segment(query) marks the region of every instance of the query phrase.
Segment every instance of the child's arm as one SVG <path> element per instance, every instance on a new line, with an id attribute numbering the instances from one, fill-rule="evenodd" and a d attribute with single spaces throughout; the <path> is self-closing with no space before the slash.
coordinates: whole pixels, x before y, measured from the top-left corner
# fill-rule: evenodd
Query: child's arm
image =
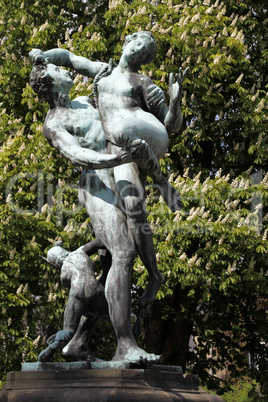
<path id="1" fill-rule="evenodd" d="M 106 251 L 106 248 L 100 239 L 96 239 L 88 243 L 82 247 L 82 251 L 89 256 L 93 255 L 94 254 L 99 250 L 101 249 L 105 249 Z"/>

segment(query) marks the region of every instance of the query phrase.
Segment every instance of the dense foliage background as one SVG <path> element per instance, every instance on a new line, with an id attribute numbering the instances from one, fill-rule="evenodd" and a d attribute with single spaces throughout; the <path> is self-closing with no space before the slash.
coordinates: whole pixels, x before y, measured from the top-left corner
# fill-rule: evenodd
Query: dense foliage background
<path id="1" fill-rule="evenodd" d="M 34 361 L 45 346 L 46 338 L 62 326 L 62 317 L 67 291 L 59 285 L 59 273 L 39 260 L 56 239 L 63 239 L 65 248 L 72 250 L 93 239 L 89 219 L 77 200 L 77 182 L 80 172 L 48 145 L 42 134 L 42 126 L 48 106 L 37 98 L 28 83 L 31 69 L 28 53 L 33 48 L 47 49 L 61 47 L 94 60 L 108 61 L 111 56 L 118 63 L 125 35 L 140 30 L 151 30 L 157 40 L 158 52 L 155 61 L 143 69 L 167 94 L 169 73 L 178 71 L 180 66 L 191 68 L 186 80 L 182 104 L 184 122 L 180 134 L 170 136 L 169 152 L 162 162 L 162 169 L 183 196 L 183 212 L 171 214 L 152 185 L 148 185 L 148 218 L 153 229 L 159 268 L 167 279 L 147 317 L 139 341 L 146 350 L 162 354 L 164 363 L 182 365 L 208 379 L 221 369 L 228 368 L 232 379 L 246 373 L 261 382 L 263 395 L 268 395 L 267 370 L 268 327 L 267 323 L 268 183 L 267 98 L 268 19 L 266 1 L 256 0 L 235 1 L 203 0 L 122 1 L 58 0 L 55 5 L 46 0 L 3 0 L 0 5 L 0 153 L 1 198 L 0 203 L 0 312 L 0 369 L 4 381 L 6 371 L 19 370 L 22 361 Z M 139 313 L 138 299 L 148 277 L 138 258 L 133 274 L 133 311 Z M 104 331 L 97 329 L 105 342 L 91 343 L 98 355 L 112 355 L 114 343 L 108 333 L 107 323 Z M 92 81 L 77 76 L 72 95 L 87 94 L 92 90 Z M 195 352 L 188 351 L 189 335 L 195 336 Z M 254 360 L 250 369 L 247 360 L 248 351 Z"/>

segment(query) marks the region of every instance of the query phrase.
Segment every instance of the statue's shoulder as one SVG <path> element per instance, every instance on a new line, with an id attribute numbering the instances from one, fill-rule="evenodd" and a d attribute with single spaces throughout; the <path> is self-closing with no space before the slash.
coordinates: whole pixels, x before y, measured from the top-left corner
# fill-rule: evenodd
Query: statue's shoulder
<path id="1" fill-rule="evenodd" d="M 43 127 L 43 133 L 44 135 L 50 143 L 54 141 L 55 141 L 55 139 L 59 137 L 60 133 L 64 130 L 64 122 L 65 120 L 62 112 L 56 108 L 55 109 L 49 110 L 46 116 Z"/>
<path id="2" fill-rule="evenodd" d="M 66 266 L 70 269 L 71 265 L 72 266 L 72 270 L 81 271 L 79 272 L 85 271 L 90 274 L 90 272 L 94 274 L 94 264 L 90 257 L 83 251 L 83 245 L 76 250 L 72 251 L 66 258 L 64 262 Z"/>
<path id="3" fill-rule="evenodd" d="M 43 132 L 46 138 L 48 136 L 50 131 L 53 126 L 53 123 L 55 119 L 55 111 L 53 110 L 49 110 L 46 116 L 43 126 Z"/>
<path id="4" fill-rule="evenodd" d="M 60 118 L 62 115 L 59 111 L 57 107 L 53 109 L 51 109 L 49 110 L 46 116 L 44 123 L 44 130 L 47 129 L 53 129 L 53 127 L 55 127 L 59 125 L 62 125 L 62 119 Z"/>

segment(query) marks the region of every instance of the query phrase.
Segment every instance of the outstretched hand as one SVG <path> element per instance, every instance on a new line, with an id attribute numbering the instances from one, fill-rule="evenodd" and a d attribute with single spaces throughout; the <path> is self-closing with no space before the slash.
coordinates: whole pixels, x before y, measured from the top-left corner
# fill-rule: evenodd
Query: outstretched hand
<path id="1" fill-rule="evenodd" d="M 30 53 L 29 54 L 30 59 L 32 64 L 41 64 L 45 62 L 46 58 L 44 52 L 43 52 L 39 49 L 32 49 Z"/>
<path id="2" fill-rule="evenodd" d="M 183 71 L 182 67 L 180 67 L 179 71 L 180 72 L 175 74 L 175 78 L 173 73 L 170 74 L 169 79 L 169 95 L 171 100 L 176 102 L 180 100 L 182 95 L 183 87 L 183 82 L 189 70 L 189 68 L 187 68 Z"/>

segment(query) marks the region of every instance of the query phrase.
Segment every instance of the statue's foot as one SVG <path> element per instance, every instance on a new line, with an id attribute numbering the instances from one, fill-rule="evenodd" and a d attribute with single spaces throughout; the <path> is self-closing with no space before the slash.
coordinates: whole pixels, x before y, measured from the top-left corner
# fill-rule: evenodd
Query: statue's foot
<path id="1" fill-rule="evenodd" d="M 68 360 L 75 361 L 84 361 L 88 360 L 89 356 L 87 350 L 83 347 L 79 347 L 74 345 L 70 345 L 68 344 L 63 348 L 62 353 Z"/>
<path id="2" fill-rule="evenodd" d="M 115 361 L 119 361 L 125 363 L 129 363 L 133 366 L 138 367 L 147 367 L 158 363 L 161 357 L 160 355 L 151 354 L 146 352 L 142 349 L 137 346 L 135 347 L 131 347 L 124 353 L 116 353 L 112 360 Z"/>
<path id="3" fill-rule="evenodd" d="M 82 346 L 74 345 L 71 340 L 70 343 L 63 348 L 62 353 L 68 360 L 73 361 L 84 361 L 99 362 L 103 362 L 103 360 L 97 358 L 87 350 L 84 346 L 85 345 Z"/>
<path id="4" fill-rule="evenodd" d="M 50 344 L 47 348 L 42 351 L 38 356 L 38 361 L 41 362 L 51 362 L 52 359 L 56 351 L 56 349 L 53 344 Z"/>
<path id="5" fill-rule="evenodd" d="M 166 180 L 163 180 L 161 184 L 161 191 L 162 195 L 168 206 L 170 208 L 172 212 L 179 211 L 182 209 L 182 203 L 180 195 L 176 189 Z"/>
<path id="6" fill-rule="evenodd" d="M 49 346 L 51 344 L 55 341 L 56 335 L 56 334 L 51 335 L 49 338 L 48 338 L 46 342 Z"/>
<path id="7" fill-rule="evenodd" d="M 141 297 L 141 303 L 143 304 L 147 304 L 155 300 L 157 293 L 165 281 L 165 279 L 162 274 L 158 271 L 157 275 L 151 276 L 149 278 L 148 284 L 146 288 Z"/>

